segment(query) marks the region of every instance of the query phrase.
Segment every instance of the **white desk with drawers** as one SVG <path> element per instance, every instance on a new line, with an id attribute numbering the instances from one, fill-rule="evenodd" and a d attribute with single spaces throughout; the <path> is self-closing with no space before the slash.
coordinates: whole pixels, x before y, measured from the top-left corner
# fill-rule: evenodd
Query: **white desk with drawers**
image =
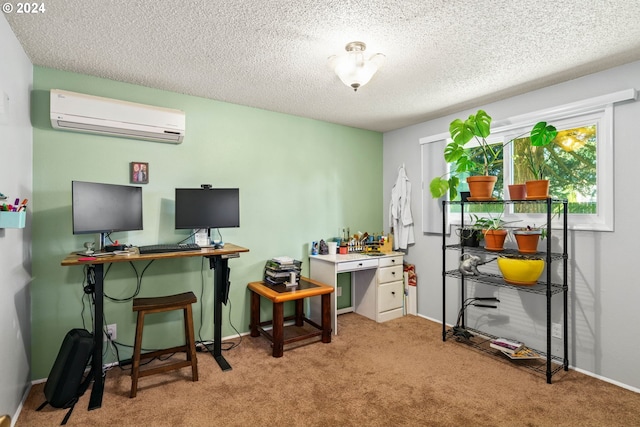
<path id="1" fill-rule="evenodd" d="M 351 280 L 352 306 L 337 310 L 337 292 L 332 292 L 331 305 L 332 329 L 334 334 L 338 334 L 337 315 L 349 312 L 355 312 L 378 322 L 383 322 L 403 316 L 404 287 L 403 280 L 403 252 L 392 252 L 374 256 L 358 253 L 327 255 L 310 255 L 310 278 L 333 287 L 337 287 L 337 274 L 351 272 Z M 311 318 L 319 318 L 321 308 L 319 303 L 311 300 L 310 309 Z"/>

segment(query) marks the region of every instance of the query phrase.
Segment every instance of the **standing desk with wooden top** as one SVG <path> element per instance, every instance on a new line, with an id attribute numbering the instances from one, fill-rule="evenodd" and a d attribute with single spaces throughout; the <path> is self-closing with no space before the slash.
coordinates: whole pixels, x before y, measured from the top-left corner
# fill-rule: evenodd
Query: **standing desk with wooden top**
<path id="1" fill-rule="evenodd" d="M 88 255 L 69 254 L 61 263 L 62 266 L 71 266 L 88 265 L 87 281 L 94 298 L 93 335 L 94 345 L 91 370 L 93 378 L 93 384 L 88 407 L 89 410 L 101 408 L 104 386 L 103 363 L 102 355 L 103 345 L 102 328 L 104 312 L 104 264 L 120 262 L 145 261 L 191 257 L 205 257 L 209 259 L 210 268 L 215 270 L 214 275 L 214 342 L 212 354 L 223 372 L 232 368 L 221 354 L 222 333 L 221 329 L 222 317 L 222 305 L 228 294 L 229 278 L 228 259 L 239 257 L 241 252 L 248 252 L 248 249 L 232 244 L 226 243 L 223 249 L 203 248 L 201 250 L 147 254 L 134 253 L 126 255 L 120 255 L 104 256 L 82 262 L 79 258 L 84 258 Z"/>

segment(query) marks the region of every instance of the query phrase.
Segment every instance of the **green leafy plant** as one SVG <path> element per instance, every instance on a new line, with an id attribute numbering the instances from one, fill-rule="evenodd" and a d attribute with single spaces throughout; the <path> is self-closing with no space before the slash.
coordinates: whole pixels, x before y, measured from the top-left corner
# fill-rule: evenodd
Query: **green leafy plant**
<path id="1" fill-rule="evenodd" d="M 505 229 L 506 225 L 517 222 L 521 220 L 508 221 L 504 221 L 502 217 L 502 213 L 495 217 L 489 212 L 487 217 L 481 217 L 475 214 L 470 214 L 473 221 L 473 228 L 483 230 L 496 230 Z"/>
<path id="2" fill-rule="evenodd" d="M 533 145 L 546 145 L 554 139 L 557 133 L 554 127 L 542 122 L 537 123 L 530 132 L 526 132 L 507 142 L 490 144 L 487 140 L 491 132 L 490 126 L 492 119 L 484 110 L 478 110 L 475 115 L 470 115 L 467 120 L 456 119 L 450 123 L 449 130 L 452 141 L 445 146 L 444 153 L 445 162 L 454 164 L 449 173 L 433 178 L 429 186 L 432 198 L 440 198 L 449 192 L 450 199 L 454 199 L 458 193 L 457 189 L 460 182 L 459 176 L 464 173 L 489 175 L 489 170 L 497 163 L 501 161 L 501 155 L 505 147 L 514 140 L 529 134 Z M 473 149 L 469 149 L 466 145 L 474 139 L 478 145 Z M 551 132 L 555 132 L 551 138 Z"/>
<path id="3" fill-rule="evenodd" d="M 497 216 L 495 216 L 488 212 L 487 216 L 480 217 L 475 214 L 471 214 L 471 219 L 472 217 L 474 227 L 481 230 L 485 240 L 485 247 L 489 250 L 501 250 L 505 239 L 511 240 L 511 235 L 505 228 L 506 225 L 518 221 L 504 221 L 502 217 L 503 212 L 500 212 Z"/>
<path id="4" fill-rule="evenodd" d="M 445 146 L 444 153 L 444 158 L 447 163 L 455 163 L 450 173 L 434 178 L 430 184 L 430 192 L 434 198 L 443 197 L 448 191 L 452 199 L 456 197 L 459 183 L 459 175 L 466 172 L 488 174 L 489 169 L 498 159 L 504 147 L 496 147 L 489 144 L 486 139 L 490 134 L 491 117 L 483 110 L 479 110 L 475 115 L 470 115 L 467 120 L 456 119 L 450 123 L 449 130 L 452 141 Z M 478 149 L 469 151 L 465 146 L 474 138 L 478 144 Z M 478 153 L 482 159 L 481 163 L 476 160 Z"/>
<path id="5" fill-rule="evenodd" d="M 537 150 L 541 150 L 545 146 L 551 143 L 556 137 L 558 132 L 555 127 L 544 122 L 538 122 L 533 128 L 530 134 L 530 143 L 527 147 L 525 158 L 528 168 L 532 173 L 535 178 L 539 180 L 544 179 L 545 160 L 543 152 L 538 155 Z"/>

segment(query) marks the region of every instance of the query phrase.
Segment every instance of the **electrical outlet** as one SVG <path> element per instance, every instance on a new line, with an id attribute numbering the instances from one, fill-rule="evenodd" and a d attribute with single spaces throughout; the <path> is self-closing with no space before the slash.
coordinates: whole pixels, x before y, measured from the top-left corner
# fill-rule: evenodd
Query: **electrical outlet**
<path id="1" fill-rule="evenodd" d="M 558 323 L 552 323 L 551 333 L 553 338 L 562 338 L 562 324 Z"/>
<path id="2" fill-rule="evenodd" d="M 108 324 L 106 330 L 109 335 L 111 340 L 113 341 L 117 339 L 117 325 L 115 324 L 110 324 L 109 326 Z M 107 334 L 104 334 L 103 341 L 107 341 Z"/>
<path id="3" fill-rule="evenodd" d="M 337 295 L 337 297 L 341 297 L 342 295 L 342 287 L 337 287 L 336 289 Z"/>

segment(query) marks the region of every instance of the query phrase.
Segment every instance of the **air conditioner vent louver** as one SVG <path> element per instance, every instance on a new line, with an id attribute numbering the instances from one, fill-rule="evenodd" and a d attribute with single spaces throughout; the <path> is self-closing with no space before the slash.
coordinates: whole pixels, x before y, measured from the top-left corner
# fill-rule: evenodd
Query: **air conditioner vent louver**
<path id="1" fill-rule="evenodd" d="M 71 92 L 55 89 L 51 89 L 50 116 L 52 126 L 57 129 L 70 131 L 100 134 L 118 137 L 139 139 L 177 144 L 183 141 L 185 133 L 185 114 L 178 110 L 151 106 Z"/>

